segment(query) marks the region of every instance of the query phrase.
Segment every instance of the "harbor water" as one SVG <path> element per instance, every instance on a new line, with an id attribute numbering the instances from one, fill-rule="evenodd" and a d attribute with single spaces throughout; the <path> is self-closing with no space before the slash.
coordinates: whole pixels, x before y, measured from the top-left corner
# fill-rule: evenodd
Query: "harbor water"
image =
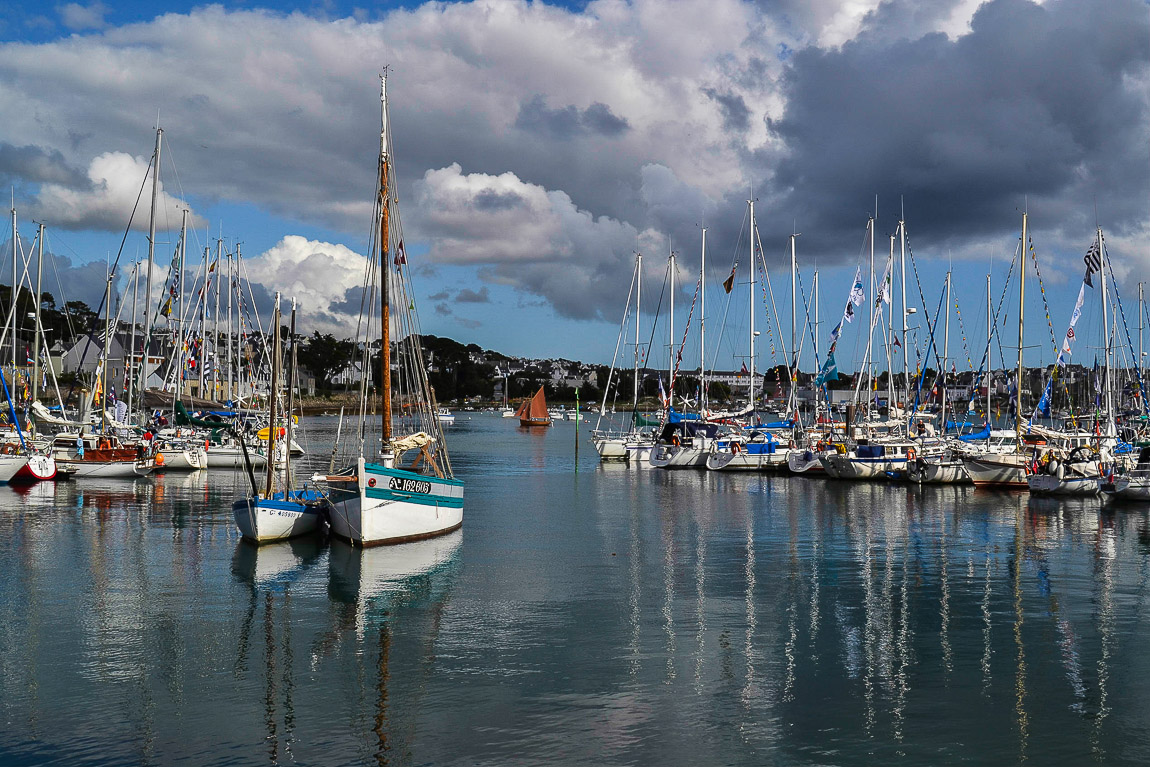
<path id="1" fill-rule="evenodd" d="M 584 424 L 576 460 L 576 423 L 530 430 L 495 415 L 459 413 L 448 433 L 456 474 L 467 482 L 463 530 L 435 540 L 363 551 L 335 541 L 307 539 L 256 548 L 240 541 L 230 509 L 247 480 L 225 471 L 0 489 L 0 765 L 507 764 L 717 765 L 1136 764 L 1150 763 L 1150 624 L 1150 527 L 1145 508 L 950 487 L 630 468 L 599 463 Z M 326 466 L 336 418 L 303 419 L 312 466 Z"/>

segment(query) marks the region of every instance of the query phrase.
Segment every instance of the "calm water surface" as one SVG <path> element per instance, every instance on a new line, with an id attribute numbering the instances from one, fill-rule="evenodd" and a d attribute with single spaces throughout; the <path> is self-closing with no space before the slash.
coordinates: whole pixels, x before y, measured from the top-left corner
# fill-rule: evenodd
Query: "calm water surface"
<path id="1" fill-rule="evenodd" d="M 436 541 L 359 552 L 337 542 L 305 541 L 254 548 L 240 542 L 229 508 L 243 485 L 228 472 L 0 489 L 0 765 L 213 764 L 829 764 L 1146 764 L 1150 759 L 1150 655 L 1147 650 L 1150 525 L 1142 508 L 1107 509 L 1095 501 L 1052 501 L 963 489 L 600 467 L 588 440 L 582 443 L 576 473 L 573 422 L 530 433 L 509 420 L 476 414 L 449 432 L 456 472 L 467 481 L 464 530 Z M 308 423 L 312 456 L 327 456 L 336 419 L 315 418 Z"/>

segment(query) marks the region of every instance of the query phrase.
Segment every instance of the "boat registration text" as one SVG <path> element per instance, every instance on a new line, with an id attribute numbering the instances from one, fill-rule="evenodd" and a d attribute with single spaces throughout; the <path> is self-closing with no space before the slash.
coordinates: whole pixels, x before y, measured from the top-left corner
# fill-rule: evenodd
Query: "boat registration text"
<path id="1" fill-rule="evenodd" d="M 394 491 L 410 493 L 431 494 L 432 487 L 430 482 L 408 479 L 397 477 L 391 477 L 389 480 L 389 489 Z"/>

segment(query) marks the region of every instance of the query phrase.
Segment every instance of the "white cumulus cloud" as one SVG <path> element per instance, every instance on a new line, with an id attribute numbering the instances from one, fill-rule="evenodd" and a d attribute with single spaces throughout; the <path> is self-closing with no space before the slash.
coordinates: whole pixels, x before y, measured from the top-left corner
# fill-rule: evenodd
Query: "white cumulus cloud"
<path id="1" fill-rule="evenodd" d="M 140 203 L 132 222 L 133 229 L 147 232 L 150 206 L 150 179 L 141 197 L 140 191 L 148 171 L 148 161 L 122 152 L 106 152 L 92 159 L 87 173 L 90 186 L 83 188 L 54 183 L 43 184 L 33 203 L 34 217 L 49 222 L 52 226 L 71 229 L 124 229 L 138 198 Z M 179 228 L 183 209 L 190 209 L 189 205 L 166 192 L 161 179 L 156 215 L 157 229 L 164 230 Z M 193 213 L 189 218 L 189 226 L 203 226 L 203 221 Z"/>

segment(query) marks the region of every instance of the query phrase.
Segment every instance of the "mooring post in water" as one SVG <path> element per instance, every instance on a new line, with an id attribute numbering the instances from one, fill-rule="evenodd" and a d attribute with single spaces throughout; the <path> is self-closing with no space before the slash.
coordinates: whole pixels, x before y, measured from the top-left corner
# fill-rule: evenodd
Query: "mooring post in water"
<path id="1" fill-rule="evenodd" d="M 580 409 L 579 411 L 579 390 L 577 387 L 575 390 L 575 460 L 575 472 L 577 473 L 578 469 L 579 441 Z"/>

